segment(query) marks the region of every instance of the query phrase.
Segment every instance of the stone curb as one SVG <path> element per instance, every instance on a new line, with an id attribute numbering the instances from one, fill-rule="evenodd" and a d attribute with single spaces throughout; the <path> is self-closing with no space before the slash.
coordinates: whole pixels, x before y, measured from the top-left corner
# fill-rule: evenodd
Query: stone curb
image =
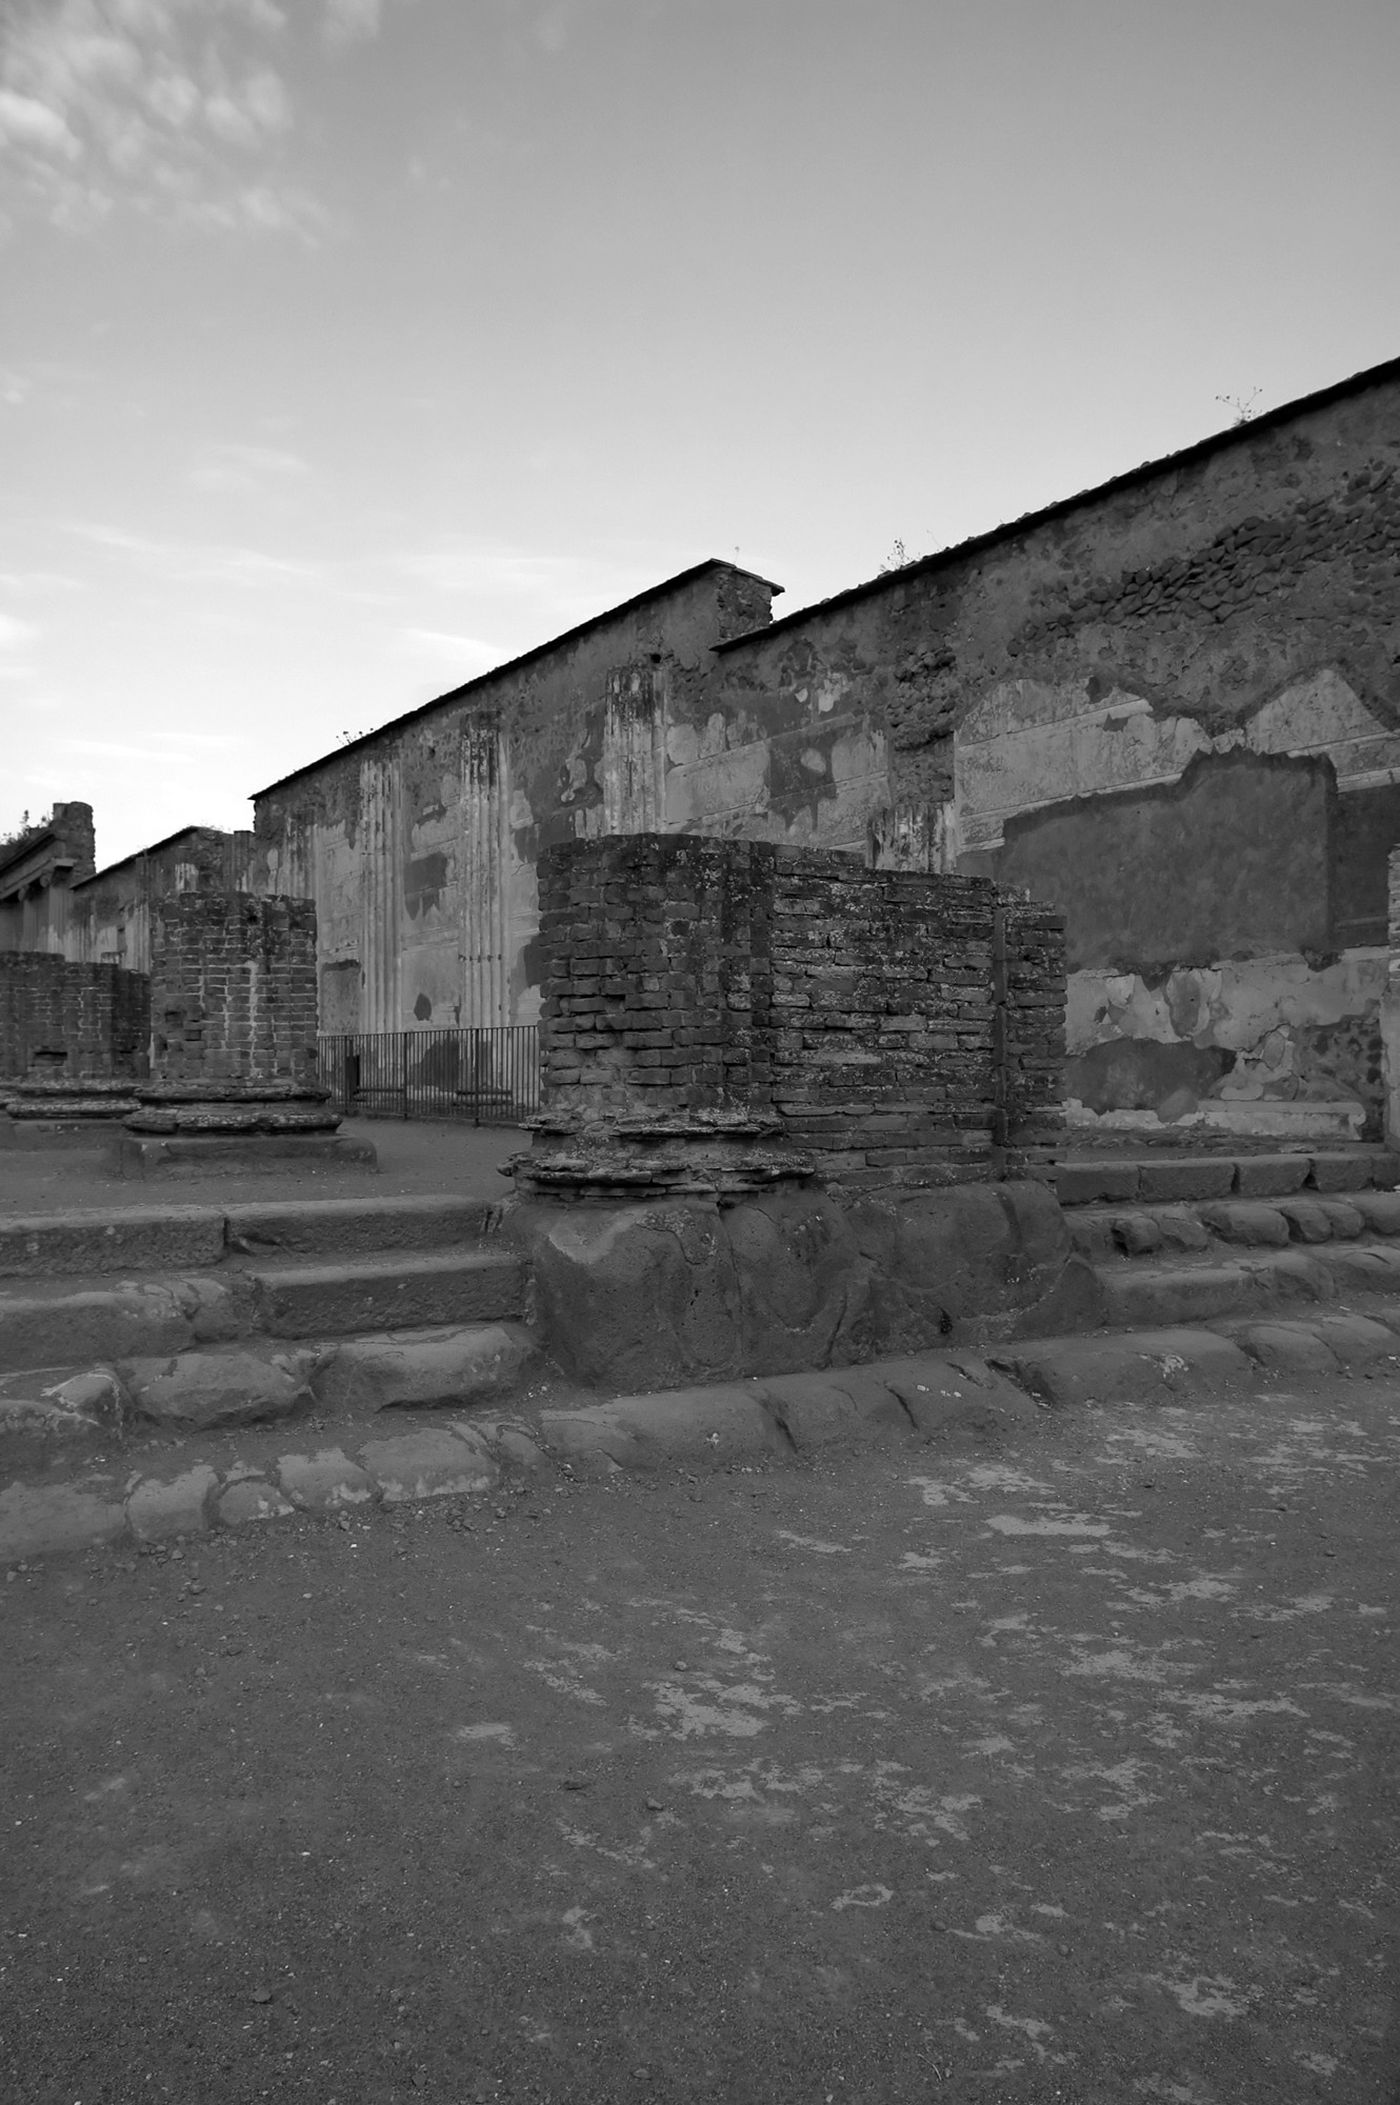
<path id="1" fill-rule="evenodd" d="M 132 1543 L 150 1544 L 302 1514 L 339 1518 L 351 1506 L 492 1495 L 504 1468 L 537 1472 L 551 1466 L 572 1477 L 792 1459 L 827 1448 L 923 1441 L 959 1428 L 990 1432 L 1029 1421 L 1042 1411 L 1096 1402 L 1183 1403 L 1243 1394 L 1263 1382 L 1400 1364 L 1399 1301 L 1386 1319 L 1334 1311 L 1299 1317 L 1260 1314 L 1207 1328 L 1180 1327 L 1018 1341 L 982 1352 L 954 1349 L 873 1363 L 635 1396 L 525 1416 L 461 1419 L 365 1442 L 355 1458 L 336 1447 L 283 1455 L 262 1471 L 240 1463 L 222 1473 L 202 1463 L 167 1481 L 143 1477 L 124 1484 L 92 1471 L 70 1483 L 37 1486 L 19 1482 L 0 1489 L 0 1565 Z"/>

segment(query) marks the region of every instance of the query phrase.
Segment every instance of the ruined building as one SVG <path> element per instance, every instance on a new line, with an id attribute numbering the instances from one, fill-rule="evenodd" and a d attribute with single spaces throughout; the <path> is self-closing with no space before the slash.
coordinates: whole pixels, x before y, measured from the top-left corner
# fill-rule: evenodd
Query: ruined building
<path id="1" fill-rule="evenodd" d="M 306 766 L 255 795 L 255 837 L 235 836 L 236 885 L 316 900 L 323 1032 L 534 1021 L 543 977 L 537 862 L 552 844 L 616 833 L 692 833 L 855 852 L 882 869 L 956 870 L 1027 891 L 1067 917 L 1071 1115 L 1087 1125 L 1209 1121 L 1230 1131 L 1302 1136 L 1378 1130 L 1385 1084 L 1380 1016 L 1387 971 L 1386 853 L 1400 841 L 1400 361 L 1392 361 L 1017 521 L 774 620 L 775 585 L 731 564 L 710 560 Z M 157 860 L 71 884 L 66 954 L 138 961 L 142 892 L 167 881 Z M 176 888 L 199 884 L 198 857 L 185 859 Z"/>

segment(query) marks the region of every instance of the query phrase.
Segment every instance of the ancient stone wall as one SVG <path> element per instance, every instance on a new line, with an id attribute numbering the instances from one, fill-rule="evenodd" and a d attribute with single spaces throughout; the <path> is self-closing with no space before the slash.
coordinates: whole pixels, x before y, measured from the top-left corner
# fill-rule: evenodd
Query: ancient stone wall
<path id="1" fill-rule="evenodd" d="M 256 834 L 267 855 L 267 889 L 315 898 L 320 924 L 322 1026 L 328 1031 L 391 1031 L 422 1025 L 489 1027 L 537 1020 L 541 974 L 536 863 L 552 842 L 665 827 L 668 722 L 704 722 L 713 642 L 766 621 L 775 587 L 736 566 L 711 560 L 664 583 L 442 696 L 256 796 Z"/>
<path id="2" fill-rule="evenodd" d="M 1394 362 L 1077 496 L 718 646 L 710 742 L 732 771 L 745 755 L 755 819 L 723 821 L 733 831 L 781 809 L 784 839 L 801 838 L 802 810 L 773 802 L 779 776 L 761 748 L 841 726 L 847 754 L 883 738 L 891 808 L 928 812 L 926 831 L 951 865 L 989 875 L 1066 912 L 1070 957 L 1070 1090 L 1086 1123 L 1146 1124 L 1200 1117 L 1242 1131 L 1305 1132 L 1323 1116 L 1379 1131 L 1381 1084 L 1377 1008 L 1385 976 L 1386 853 L 1400 836 L 1400 362 Z M 824 765 L 814 743 L 810 797 L 829 814 L 852 763 Z"/>
<path id="3" fill-rule="evenodd" d="M 240 1083 L 273 1079 L 302 1083 L 314 1080 L 316 1068 L 316 916 L 310 900 L 231 893 L 181 893 L 156 902 L 152 923 L 151 1021 L 153 1070 L 165 1082 Z"/>
<path id="4" fill-rule="evenodd" d="M 1060 1086 L 1064 978 L 1062 932 L 1054 915 L 1006 898 L 986 879 L 873 870 L 842 854 L 680 835 L 633 835 L 556 846 L 541 861 L 546 989 L 542 1013 L 543 1113 L 555 1124 L 643 1128 L 688 1113 L 742 1113 L 770 1120 L 786 1141 L 812 1155 L 824 1180 L 845 1191 L 948 1182 L 990 1173 L 997 1148 L 1051 1135 Z"/>
<path id="5" fill-rule="evenodd" d="M 73 963 L 51 953 L 0 952 L 0 1078 L 19 1081 L 35 1070 L 36 1059 L 54 1079 L 138 1077 L 145 1073 L 150 1029 L 150 985 L 146 975 L 107 965 Z"/>

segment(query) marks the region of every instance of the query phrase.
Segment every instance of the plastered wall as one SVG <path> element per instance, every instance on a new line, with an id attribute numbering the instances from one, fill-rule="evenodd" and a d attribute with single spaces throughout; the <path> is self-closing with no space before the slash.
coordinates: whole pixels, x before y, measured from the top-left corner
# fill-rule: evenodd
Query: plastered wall
<path id="1" fill-rule="evenodd" d="M 671 734 L 703 720 L 714 642 L 766 620 L 774 587 L 731 564 L 709 563 L 264 792 L 255 800 L 257 836 L 265 851 L 269 886 L 315 897 L 320 925 L 321 1030 L 394 1030 L 429 1024 L 489 1026 L 536 1020 L 541 1002 L 537 858 L 555 842 L 666 827 Z"/>
<path id="2" fill-rule="evenodd" d="M 802 707 L 883 748 L 891 806 L 926 813 L 921 842 L 876 818 L 894 857 L 902 845 L 1027 888 L 1066 913 L 1071 967 L 1070 1086 L 1086 1122 L 1155 1123 L 1224 1116 L 1230 1124 L 1301 1132 L 1310 1118 L 1378 1132 L 1382 1090 L 1377 1002 L 1383 977 L 1386 855 L 1400 831 L 1400 371 L 1398 363 L 943 557 L 923 561 L 718 650 L 719 679 L 733 709 L 745 695 L 752 716 Z M 1156 999 L 1173 979 L 1192 998 Z"/>

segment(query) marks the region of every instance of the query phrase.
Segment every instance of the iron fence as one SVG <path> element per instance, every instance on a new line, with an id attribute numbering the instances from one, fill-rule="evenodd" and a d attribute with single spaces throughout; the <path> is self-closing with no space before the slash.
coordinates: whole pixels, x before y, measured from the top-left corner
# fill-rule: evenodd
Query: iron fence
<path id="1" fill-rule="evenodd" d="M 323 1035 L 317 1039 L 321 1078 L 342 1116 L 463 1119 L 478 1125 L 514 1125 L 539 1106 L 539 1051 L 537 1027 L 523 1025 L 492 1028 L 419 1028 L 402 1032 Z"/>

